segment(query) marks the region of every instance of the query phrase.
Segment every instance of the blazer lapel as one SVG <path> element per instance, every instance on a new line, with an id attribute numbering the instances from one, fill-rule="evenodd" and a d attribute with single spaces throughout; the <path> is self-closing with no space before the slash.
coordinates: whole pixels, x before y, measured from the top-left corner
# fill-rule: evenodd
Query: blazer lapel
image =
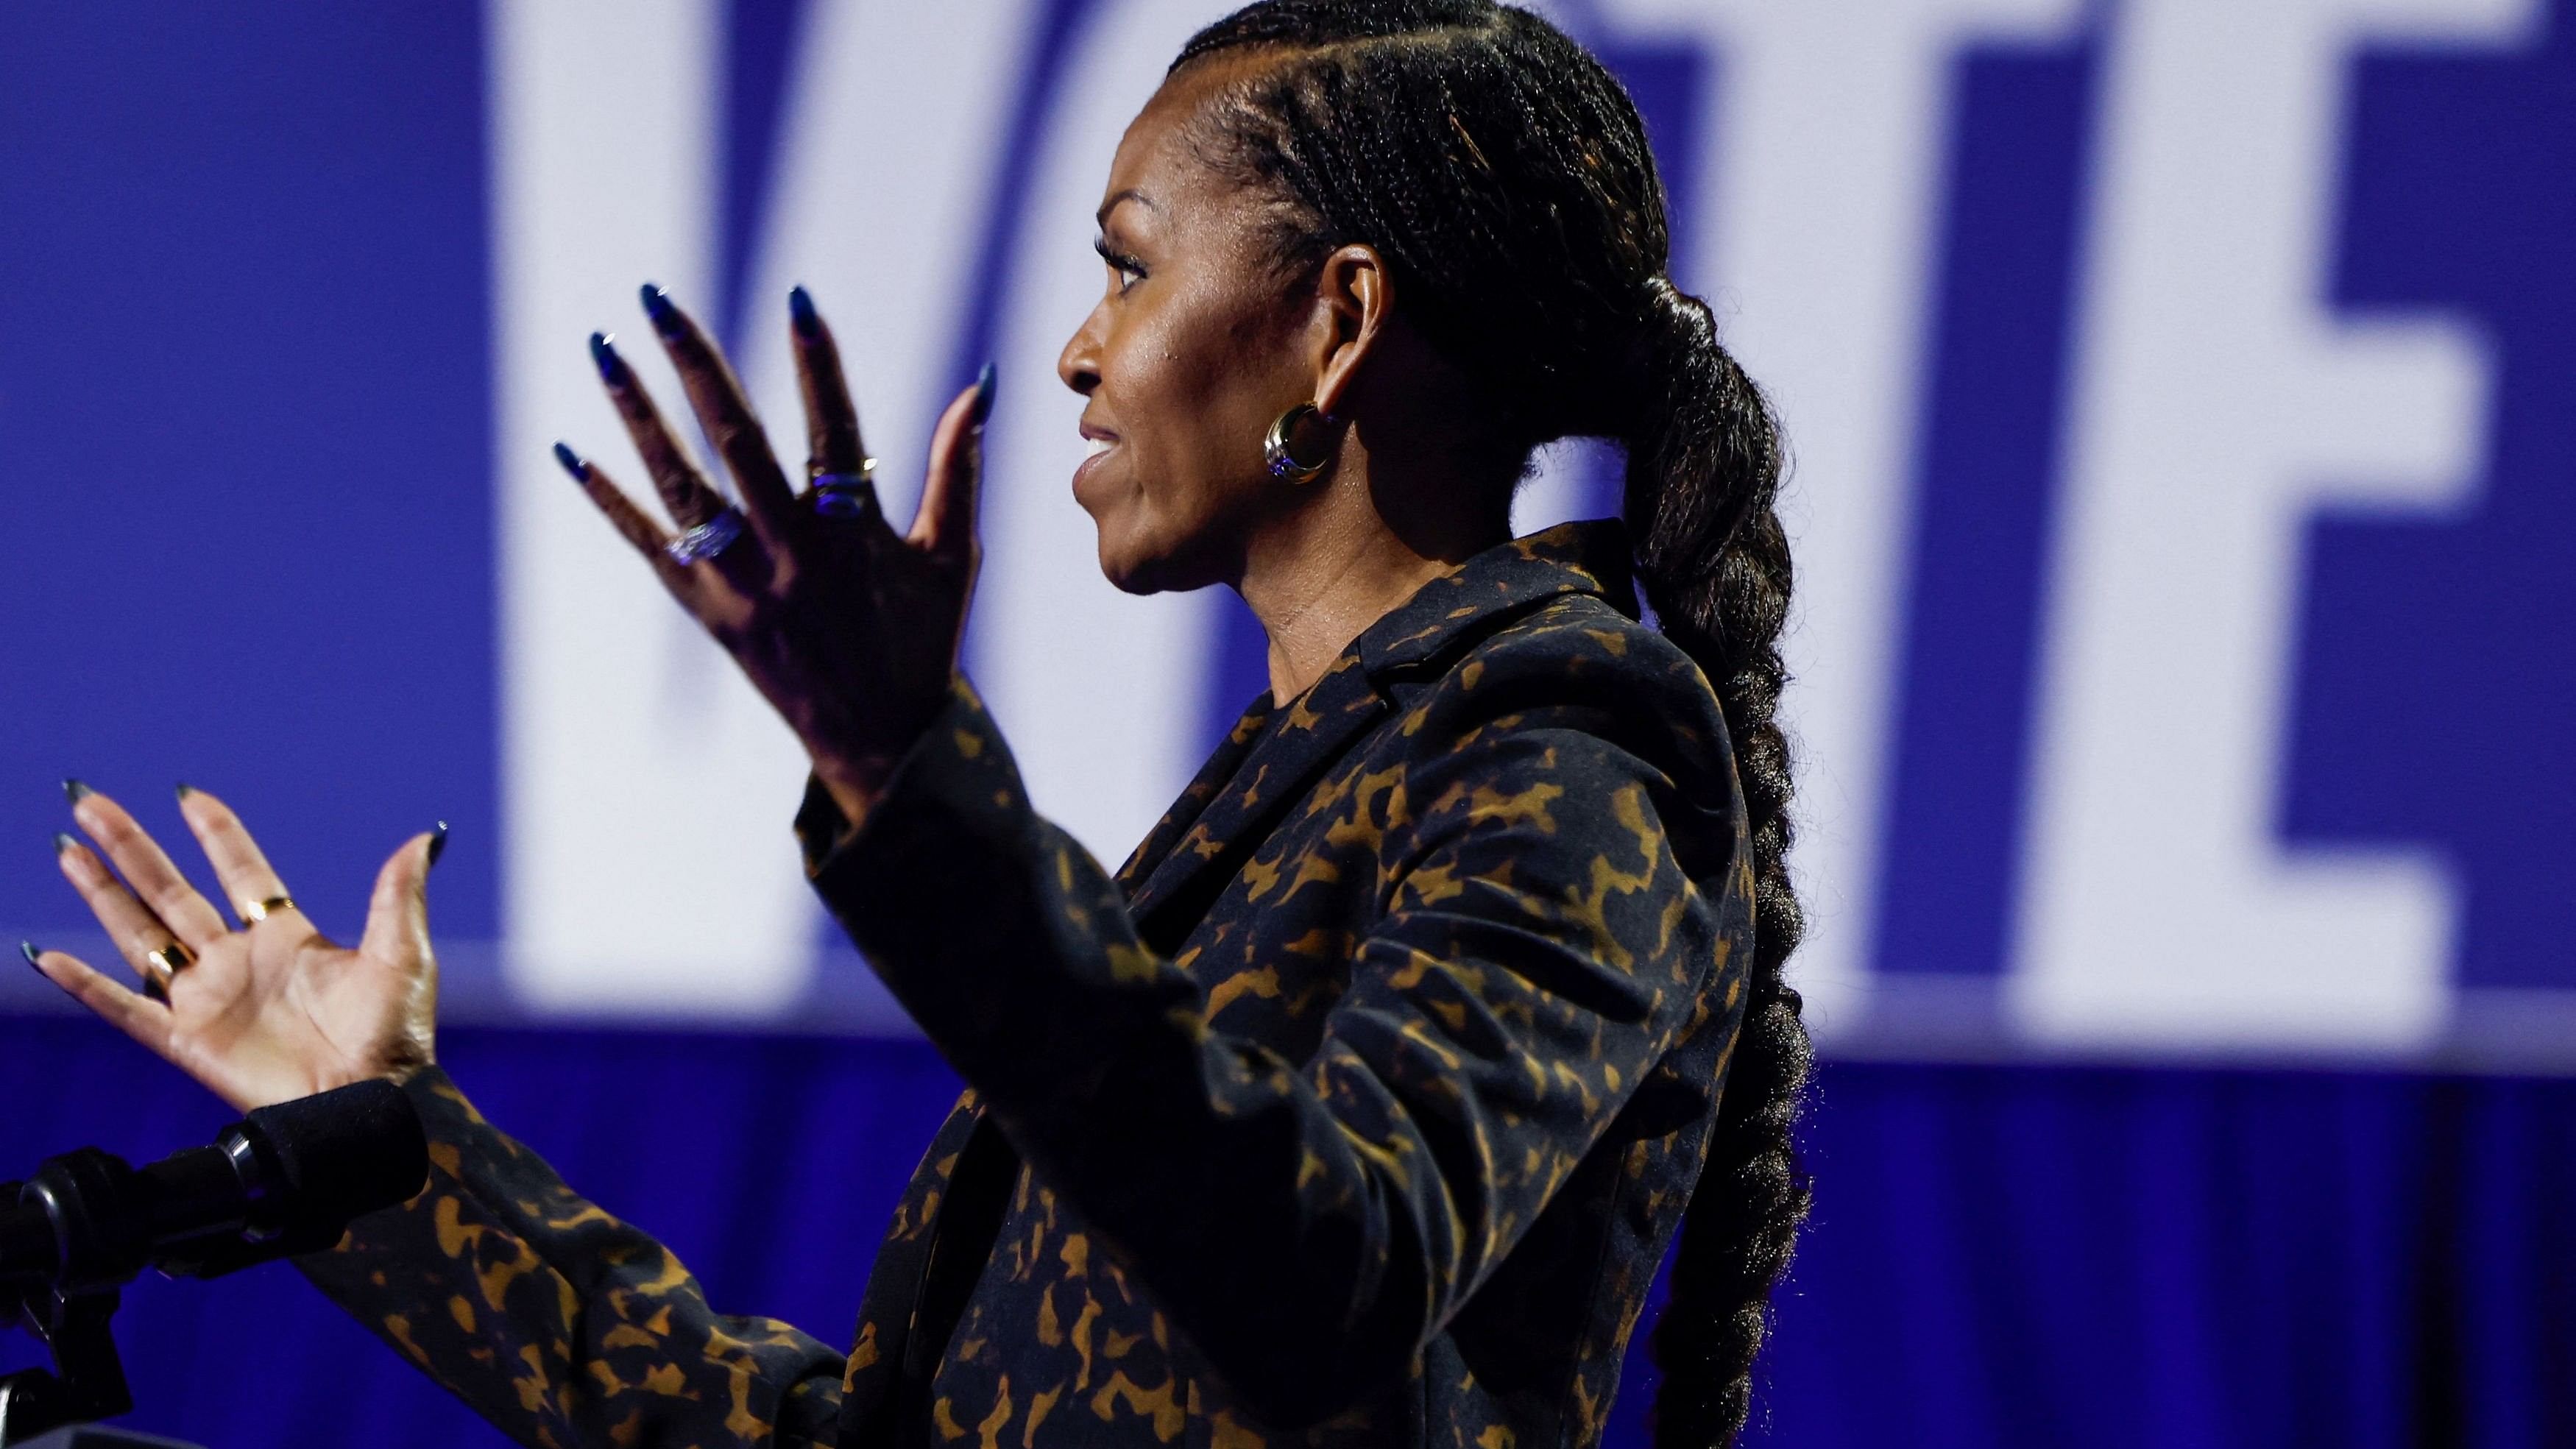
<path id="1" fill-rule="evenodd" d="M 1281 810 L 1293 802 L 1363 732 L 1385 714 L 1387 708 L 1354 647 L 1306 693 L 1261 726 L 1219 788 L 1165 850 L 1131 898 L 1130 911 L 1147 943 L 1162 951 L 1174 948 L 1267 832 Z"/>
<path id="2" fill-rule="evenodd" d="M 1444 668 L 1448 657 L 1530 607 L 1571 591 L 1604 595 L 1625 612 L 1635 613 L 1626 533 L 1616 520 L 1568 524 L 1490 549 L 1431 583 L 1358 636 L 1321 680 L 1279 714 L 1265 696 L 1256 703 L 1120 874 L 1140 936 L 1156 950 L 1174 950 L 1287 809 L 1392 707 L 1380 680 L 1423 667 Z"/>
<path id="3" fill-rule="evenodd" d="M 1129 898 L 1132 911 L 1140 884 L 1150 878 L 1210 803 L 1225 788 L 1262 733 L 1271 716 L 1271 695 L 1266 691 L 1248 706 L 1228 735 L 1201 768 L 1194 779 L 1117 872 L 1116 881 Z"/>
<path id="4" fill-rule="evenodd" d="M 896 1430 L 909 1406 L 910 1388 L 904 1376 L 920 1351 L 912 1344 L 922 1293 L 939 1239 L 943 1206 L 960 1163 L 985 1126 L 983 1107 L 970 1089 L 959 1100 L 925 1152 L 870 1269 L 844 1383 L 837 1441 L 846 1445 L 895 1443 Z"/>

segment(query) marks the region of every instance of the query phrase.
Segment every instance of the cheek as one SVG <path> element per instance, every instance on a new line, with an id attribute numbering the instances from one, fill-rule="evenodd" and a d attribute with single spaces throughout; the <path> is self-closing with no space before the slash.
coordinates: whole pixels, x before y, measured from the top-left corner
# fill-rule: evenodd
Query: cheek
<path id="1" fill-rule="evenodd" d="M 1121 430 L 1120 465 L 1095 481 L 1105 490 L 1093 512 L 1107 524 L 1111 512 L 1134 514 L 1120 522 L 1160 532 L 1198 533 L 1218 522 L 1239 500 L 1261 461 L 1260 384 L 1248 340 L 1224 318 L 1175 308 L 1172 316 L 1144 318 L 1112 339 L 1102 384 Z"/>

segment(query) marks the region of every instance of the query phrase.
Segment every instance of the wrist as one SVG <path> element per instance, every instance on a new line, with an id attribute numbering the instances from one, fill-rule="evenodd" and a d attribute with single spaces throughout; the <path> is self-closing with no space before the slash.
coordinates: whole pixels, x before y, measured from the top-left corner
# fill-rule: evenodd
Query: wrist
<path id="1" fill-rule="evenodd" d="M 879 798 L 884 794 L 901 765 L 949 703 L 958 681 L 953 673 L 939 690 L 914 702 L 913 707 L 893 712 L 876 739 L 823 742 L 810 737 L 804 740 L 813 777 L 847 820 L 850 833 L 855 833 Z"/>
<path id="2" fill-rule="evenodd" d="M 874 804 L 883 794 L 896 762 L 890 759 L 828 757 L 820 752 L 811 752 L 808 757 L 815 778 L 846 820 L 849 834 L 861 827 Z"/>

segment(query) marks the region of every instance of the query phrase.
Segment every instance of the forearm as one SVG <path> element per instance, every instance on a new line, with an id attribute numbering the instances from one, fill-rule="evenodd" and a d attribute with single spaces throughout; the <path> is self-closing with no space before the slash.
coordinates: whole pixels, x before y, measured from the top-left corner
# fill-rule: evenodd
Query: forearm
<path id="1" fill-rule="evenodd" d="M 304 1272 L 333 1299 L 489 1420 L 522 1443 L 546 1446 L 828 1442 L 838 1403 L 842 1356 L 780 1322 L 715 1315 L 683 1266 L 651 1238 L 577 1196 L 534 1154 L 484 1121 L 444 1075 L 432 1069 L 407 1084 L 428 1128 L 433 1166 L 428 1188 L 414 1201 L 356 1222 L 338 1248 L 297 1260 Z"/>

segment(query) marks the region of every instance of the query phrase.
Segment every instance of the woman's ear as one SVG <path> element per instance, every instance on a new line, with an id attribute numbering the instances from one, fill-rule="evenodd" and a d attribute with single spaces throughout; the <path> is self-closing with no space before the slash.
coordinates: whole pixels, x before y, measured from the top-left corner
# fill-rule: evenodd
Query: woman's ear
<path id="1" fill-rule="evenodd" d="M 1391 318 L 1394 301 L 1392 282 L 1382 256 L 1371 245 L 1355 244 L 1337 249 L 1323 261 L 1316 284 L 1321 348 L 1314 404 L 1327 417 L 1339 417 L 1360 369 L 1378 345 Z"/>

